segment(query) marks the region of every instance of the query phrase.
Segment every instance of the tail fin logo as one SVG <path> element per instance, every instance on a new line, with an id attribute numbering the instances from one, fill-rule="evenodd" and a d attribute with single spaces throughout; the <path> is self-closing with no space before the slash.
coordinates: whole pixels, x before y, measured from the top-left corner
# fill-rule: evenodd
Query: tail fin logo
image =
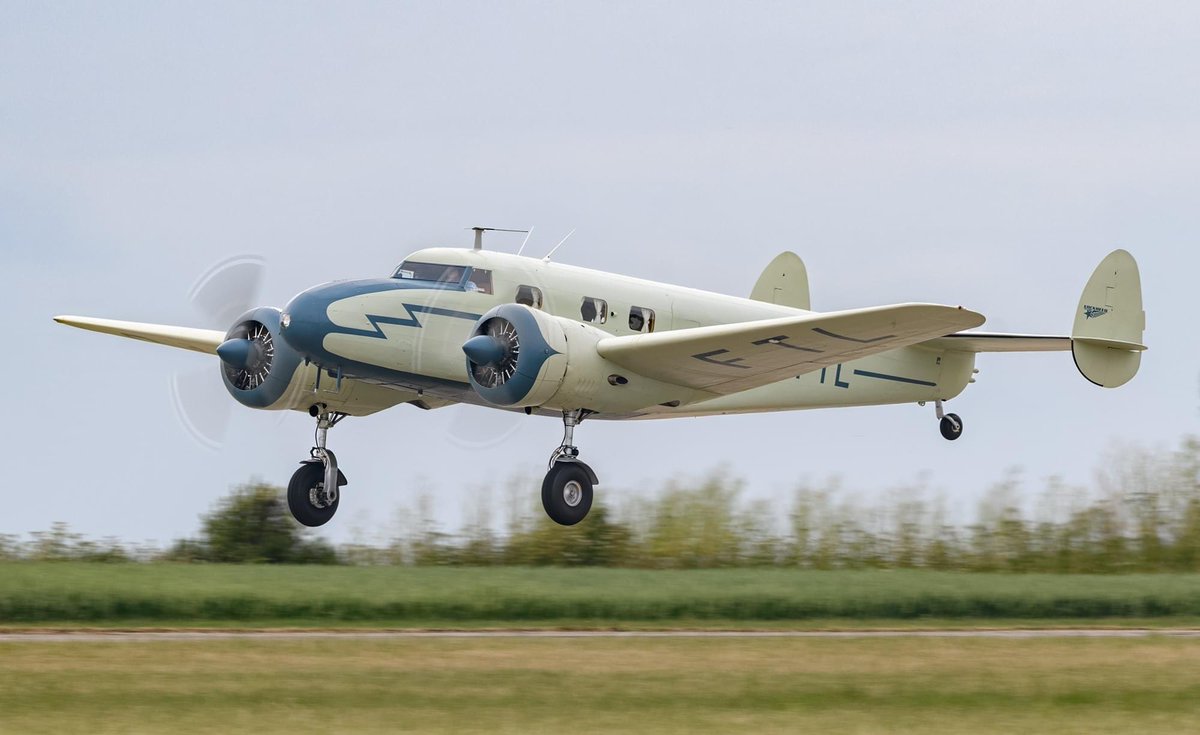
<path id="1" fill-rule="evenodd" d="M 1108 308 L 1085 305 L 1083 307 L 1084 314 L 1087 319 L 1097 318 L 1109 313 L 1110 309 Z"/>

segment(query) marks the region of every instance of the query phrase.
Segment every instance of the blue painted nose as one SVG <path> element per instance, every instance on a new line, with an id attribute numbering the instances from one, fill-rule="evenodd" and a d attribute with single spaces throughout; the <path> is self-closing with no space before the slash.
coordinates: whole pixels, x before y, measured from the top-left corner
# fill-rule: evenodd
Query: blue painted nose
<path id="1" fill-rule="evenodd" d="M 505 355 L 505 347 L 495 339 L 487 335 L 478 335 L 466 341 L 461 347 L 472 363 L 481 366 L 494 366 L 500 363 Z"/>
<path id="2" fill-rule="evenodd" d="M 324 338 L 332 326 L 327 314 L 328 307 L 340 295 L 335 284 L 325 284 L 309 289 L 293 297 L 284 308 L 281 320 L 281 338 L 303 356 L 314 358 L 321 354 Z"/>
<path id="3" fill-rule="evenodd" d="M 281 338 L 303 356 L 317 361 L 327 368 L 337 361 L 325 350 L 324 343 L 326 337 L 332 332 L 357 333 L 363 331 L 336 327 L 330 317 L 330 310 L 337 302 L 368 294 L 394 290 L 401 282 L 394 279 L 364 279 L 358 280 L 331 282 L 312 287 L 296 295 L 283 309 Z"/>

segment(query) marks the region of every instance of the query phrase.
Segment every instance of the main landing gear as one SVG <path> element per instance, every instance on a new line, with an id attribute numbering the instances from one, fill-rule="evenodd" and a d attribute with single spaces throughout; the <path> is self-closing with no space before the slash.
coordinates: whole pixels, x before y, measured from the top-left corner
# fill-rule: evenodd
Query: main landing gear
<path id="1" fill-rule="evenodd" d="M 314 527 L 327 523 L 336 512 L 339 501 L 339 488 L 347 484 L 347 480 L 338 468 L 334 453 L 326 448 L 327 432 L 347 415 L 328 411 L 324 403 L 310 407 L 310 414 L 316 418 L 315 446 L 311 450 L 309 459 L 302 461 L 301 466 L 293 475 L 289 483 L 287 496 L 289 509 L 296 520 L 305 526 Z"/>
<path id="2" fill-rule="evenodd" d="M 558 524 L 568 526 L 576 524 L 583 520 L 589 512 L 592 502 L 594 485 L 598 484 L 598 479 L 590 467 L 578 459 L 579 450 L 573 443 L 574 428 L 592 412 L 582 409 L 563 411 L 564 436 L 561 444 L 550 457 L 549 468 L 542 485 L 542 502 L 547 515 Z"/>
<path id="3" fill-rule="evenodd" d="M 963 423 L 961 419 L 957 414 L 951 413 L 948 414 L 943 412 L 943 402 L 940 400 L 935 400 L 935 409 L 936 415 L 939 420 L 939 428 L 940 432 L 945 439 L 952 441 L 956 440 L 963 434 Z"/>

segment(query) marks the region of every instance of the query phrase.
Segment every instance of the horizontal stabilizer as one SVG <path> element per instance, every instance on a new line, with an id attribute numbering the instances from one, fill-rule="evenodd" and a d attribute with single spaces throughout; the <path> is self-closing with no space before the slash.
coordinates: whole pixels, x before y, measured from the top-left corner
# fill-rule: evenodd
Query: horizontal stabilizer
<path id="1" fill-rule="evenodd" d="M 773 383 L 836 364 L 891 350 L 981 325 L 985 321 L 982 315 L 959 307 L 931 304 L 902 304 L 834 312 L 814 313 L 778 318 L 601 339 L 596 345 L 601 356 L 648 377 L 721 395 L 726 395 Z"/>
<path id="2" fill-rule="evenodd" d="M 1071 337 L 1060 336 L 977 332 L 962 332 L 933 339 L 920 344 L 936 349 L 978 353 L 1007 352 L 1031 352 L 1070 351 L 1072 347 Z"/>
<path id="3" fill-rule="evenodd" d="M 225 339 L 225 332 L 214 330 L 74 316 L 56 316 L 53 320 L 59 323 L 83 329 L 185 349 L 212 354 L 216 354 L 216 349 Z"/>

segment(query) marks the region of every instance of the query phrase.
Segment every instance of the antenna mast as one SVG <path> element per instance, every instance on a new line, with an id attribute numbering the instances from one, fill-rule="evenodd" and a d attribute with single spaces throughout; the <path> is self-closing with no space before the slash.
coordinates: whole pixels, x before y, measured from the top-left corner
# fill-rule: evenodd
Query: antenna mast
<path id="1" fill-rule="evenodd" d="M 549 261 L 551 256 L 573 235 L 577 228 L 573 228 L 551 251 L 544 256 L 543 261 Z"/>
<path id="2" fill-rule="evenodd" d="M 524 233 L 529 233 L 531 230 L 511 229 L 475 226 L 470 228 L 474 233 L 474 241 L 473 250 L 482 250 L 483 238 L 483 233 L 489 231 Z"/>
<path id="3" fill-rule="evenodd" d="M 526 236 L 516 254 L 520 256 L 529 240 L 534 229 L 532 225 L 526 235 Z"/>

